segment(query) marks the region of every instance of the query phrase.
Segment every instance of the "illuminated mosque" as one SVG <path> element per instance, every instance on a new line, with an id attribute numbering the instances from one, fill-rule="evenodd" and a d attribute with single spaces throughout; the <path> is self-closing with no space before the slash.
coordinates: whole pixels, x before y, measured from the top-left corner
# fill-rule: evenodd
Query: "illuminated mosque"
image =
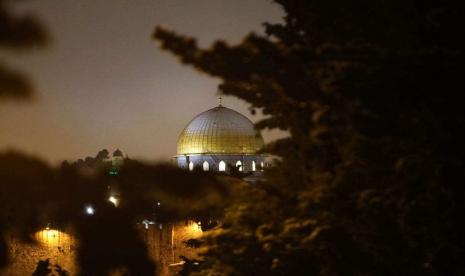
<path id="1" fill-rule="evenodd" d="M 180 134 L 177 146 L 176 162 L 179 167 L 191 170 L 198 169 L 206 171 L 213 171 L 230 172 L 235 169 L 240 172 L 249 173 L 260 172 L 265 165 L 264 161 L 265 155 L 258 153 L 264 144 L 261 134 L 256 130 L 253 123 L 246 117 L 238 112 L 226 107 L 222 106 L 220 97 L 218 106 L 203 112 L 196 116 L 191 120 Z"/>

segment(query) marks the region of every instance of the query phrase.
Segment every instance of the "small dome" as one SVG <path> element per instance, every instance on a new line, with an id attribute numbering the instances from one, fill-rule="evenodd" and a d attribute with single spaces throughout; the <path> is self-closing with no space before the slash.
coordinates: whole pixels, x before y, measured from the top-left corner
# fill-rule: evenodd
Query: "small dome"
<path id="1" fill-rule="evenodd" d="M 204 112 L 198 115 L 193 119 L 189 123 L 185 128 L 180 135 L 178 142 L 177 155 L 193 154 L 255 154 L 264 144 L 263 139 L 259 132 L 255 130 L 253 123 L 248 118 L 233 110 L 220 105 Z"/>
<path id="2" fill-rule="evenodd" d="M 114 151 L 113 154 L 114 157 L 123 157 L 123 153 L 118 149 Z"/>

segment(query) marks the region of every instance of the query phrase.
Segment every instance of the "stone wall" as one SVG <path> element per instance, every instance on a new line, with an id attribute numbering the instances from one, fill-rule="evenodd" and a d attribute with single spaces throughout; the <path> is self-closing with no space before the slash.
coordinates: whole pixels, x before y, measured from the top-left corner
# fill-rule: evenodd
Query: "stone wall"
<path id="1" fill-rule="evenodd" d="M 31 275 L 35 269 L 38 261 L 41 260 L 50 259 L 51 264 L 57 264 L 71 273 L 69 275 L 75 275 L 77 271 L 75 260 L 75 252 L 77 240 L 70 234 L 52 229 L 45 229 L 38 232 L 33 236 L 37 243 L 29 244 L 20 241 L 14 238 L 9 238 L 8 249 L 11 262 L 5 270 L 0 271 L 0 275 L 17 276 Z M 184 241 L 194 238 L 198 238 L 203 234 L 198 224 L 192 221 L 185 221 L 172 224 L 157 224 L 147 225 L 147 228 L 142 224 L 138 226 L 143 239 L 147 244 L 149 253 L 159 269 L 160 275 L 172 275 L 181 268 L 181 260 L 178 256 L 195 257 L 195 251 L 185 245 Z"/>

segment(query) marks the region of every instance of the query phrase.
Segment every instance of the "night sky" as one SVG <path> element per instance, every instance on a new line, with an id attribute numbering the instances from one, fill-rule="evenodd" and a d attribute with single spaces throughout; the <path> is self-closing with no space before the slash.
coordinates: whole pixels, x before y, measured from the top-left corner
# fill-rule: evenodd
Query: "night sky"
<path id="1" fill-rule="evenodd" d="M 38 92 L 33 100 L 25 103 L 9 102 L 0 104 L 0 150 L 15 148 L 41 157 L 54 163 L 95 155 L 99 149 L 108 148 L 111 152 L 118 147 L 130 157 L 148 160 L 167 160 L 175 154 L 178 135 L 193 116 L 218 104 L 216 90 L 219 80 L 198 72 L 190 67 L 182 66 L 174 56 L 158 49 L 158 43 L 150 38 L 155 26 L 161 25 L 176 32 L 197 37 L 201 46 L 208 46 L 217 39 L 223 39 L 231 43 L 238 43 L 249 31 L 262 32 L 261 23 L 266 22 L 279 22 L 283 14 L 279 7 L 266 0 L 238 0 L 234 1 L 200 0 L 37 0 L 23 2 L 15 6 L 17 12 L 31 12 L 37 15 L 48 28 L 53 39 L 46 50 L 23 53 L 11 53 L 0 57 L 29 74 Z M 234 98 L 228 97 L 223 100 L 225 106 L 233 108 L 254 120 L 247 108 L 247 104 Z M 264 133 L 265 140 L 276 138 L 276 133 Z"/>

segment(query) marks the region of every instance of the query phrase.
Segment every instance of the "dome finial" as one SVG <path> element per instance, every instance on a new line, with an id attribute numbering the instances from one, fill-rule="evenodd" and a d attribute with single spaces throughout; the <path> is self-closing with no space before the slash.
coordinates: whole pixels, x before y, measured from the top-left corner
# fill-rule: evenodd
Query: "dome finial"
<path id="1" fill-rule="evenodd" d="M 220 96 L 218 97 L 219 107 L 223 106 L 222 105 L 222 97 Z"/>

